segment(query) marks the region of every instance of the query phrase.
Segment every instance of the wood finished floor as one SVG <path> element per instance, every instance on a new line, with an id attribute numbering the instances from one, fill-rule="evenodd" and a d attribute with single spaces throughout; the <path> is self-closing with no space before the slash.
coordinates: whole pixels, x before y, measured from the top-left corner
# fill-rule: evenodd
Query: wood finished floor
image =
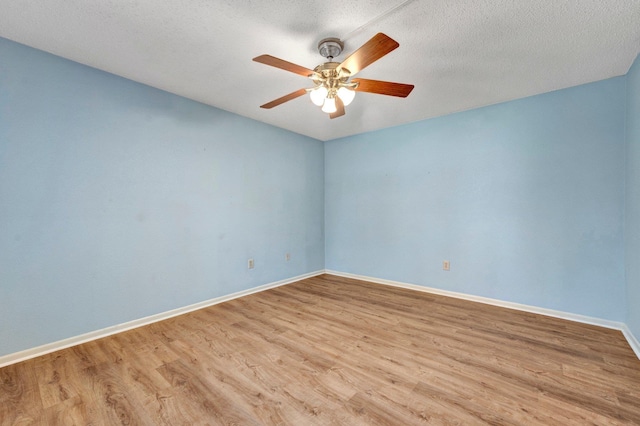
<path id="1" fill-rule="evenodd" d="M 324 275 L 241 298 L 148 326 L 84 344 L 0 369 L 0 425 L 89 425 L 203 425 L 342 424 L 347 425 L 478 424 L 575 425 L 640 424 L 640 363 L 620 332 L 612 330 L 430 294 Z"/>

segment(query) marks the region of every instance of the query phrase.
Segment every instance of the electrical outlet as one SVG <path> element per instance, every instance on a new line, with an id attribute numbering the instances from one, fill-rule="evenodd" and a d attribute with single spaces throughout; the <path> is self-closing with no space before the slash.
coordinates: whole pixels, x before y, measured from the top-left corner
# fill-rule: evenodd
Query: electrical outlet
<path id="1" fill-rule="evenodd" d="M 248 269 L 254 269 L 254 259 L 250 258 L 252 259 L 248 259 Z"/>
<path id="2" fill-rule="evenodd" d="M 442 266 L 443 270 L 448 271 L 450 270 L 450 262 L 448 260 L 444 260 L 442 263 Z"/>
<path id="3" fill-rule="evenodd" d="M 285 255 L 285 259 L 286 261 L 290 261 L 291 258 L 290 253 L 286 253 Z"/>

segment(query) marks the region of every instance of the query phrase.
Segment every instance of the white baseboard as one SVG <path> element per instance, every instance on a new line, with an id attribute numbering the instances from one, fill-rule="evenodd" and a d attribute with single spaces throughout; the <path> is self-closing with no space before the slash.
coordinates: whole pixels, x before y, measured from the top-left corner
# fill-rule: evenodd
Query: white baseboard
<path id="1" fill-rule="evenodd" d="M 11 354 L 0 356 L 0 368 L 9 365 L 53 352 L 129 330 L 167 319 L 234 299 L 313 277 L 325 273 L 321 270 L 270 283 L 249 289 L 179 308 L 120 324 L 43 345 L 33 348 Z"/>
<path id="2" fill-rule="evenodd" d="M 622 329 L 621 330 L 631 347 L 639 359 L 640 359 L 640 343 L 633 334 L 626 324 L 624 324 Z"/>
<path id="3" fill-rule="evenodd" d="M 620 330 L 640 360 L 640 343 L 624 323 L 532 306 L 472 295 L 417 285 L 330 270 L 321 270 L 256 287 L 172 310 L 76 336 L 0 357 L 0 368 L 9 365 L 97 339 L 150 324 L 220 303 L 327 273 L 326 274 L 356 279 L 369 282 L 436 294 L 538 314 Z"/>
<path id="4" fill-rule="evenodd" d="M 560 311 L 489 298 L 450 291 L 418 285 L 389 280 L 330 270 L 325 270 L 326 274 L 355 279 L 380 284 L 404 288 L 424 292 L 482 303 L 526 312 L 539 314 L 562 319 L 604 327 L 621 331 L 627 340 L 632 349 L 640 360 L 640 344 L 625 323 Z"/>

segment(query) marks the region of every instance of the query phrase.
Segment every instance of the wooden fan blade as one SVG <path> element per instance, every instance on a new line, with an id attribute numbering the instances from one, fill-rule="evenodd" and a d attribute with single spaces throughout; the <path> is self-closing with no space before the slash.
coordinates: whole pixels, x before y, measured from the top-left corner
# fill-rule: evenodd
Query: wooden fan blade
<path id="1" fill-rule="evenodd" d="M 353 75 L 397 48 L 400 45 L 394 40 L 382 33 L 378 33 L 341 63 L 340 67 L 346 69 Z"/>
<path id="2" fill-rule="evenodd" d="M 336 108 L 337 108 L 336 112 L 330 114 L 330 118 L 332 119 L 337 118 L 344 115 L 345 113 L 345 109 L 343 101 L 338 97 L 336 95 L 335 100 Z"/>
<path id="3" fill-rule="evenodd" d="M 350 81 L 358 84 L 358 86 L 354 89 L 355 91 L 372 93 L 406 98 L 410 94 L 414 87 L 414 85 L 366 79 L 354 79 Z"/>
<path id="4" fill-rule="evenodd" d="M 314 75 L 315 71 L 281 59 L 266 54 L 253 58 L 253 61 L 257 62 L 278 68 L 301 75 L 307 77 Z"/>
<path id="5" fill-rule="evenodd" d="M 307 89 L 300 89 L 277 99 L 265 104 L 260 106 L 260 108 L 269 109 L 304 95 L 307 93 Z"/>

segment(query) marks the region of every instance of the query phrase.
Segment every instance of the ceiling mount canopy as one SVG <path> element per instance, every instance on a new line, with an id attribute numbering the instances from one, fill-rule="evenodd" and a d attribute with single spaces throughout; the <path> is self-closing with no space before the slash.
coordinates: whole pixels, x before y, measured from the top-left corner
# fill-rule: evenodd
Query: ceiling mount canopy
<path id="1" fill-rule="evenodd" d="M 399 44 L 394 40 L 382 33 L 378 33 L 341 63 L 333 62 L 334 58 L 341 54 L 344 46 L 342 41 L 337 38 L 325 38 L 318 43 L 318 52 L 329 61 L 317 66 L 312 70 L 269 55 L 262 55 L 252 59 L 257 62 L 272 66 L 310 78 L 314 82 L 314 87 L 296 91 L 261 106 L 261 108 L 269 109 L 308 93 L 313 103 L 318 106 L 333 119 L 345 114 L 345 106 L 349 105 L 353 100 L 357 91 L 400 97 L 407 97 L 413 89 L 413 85 L 383 81 L 359 79 L 349 80 L 353 75 L 397 48 Z"/>
<path id="2" fill-rule="evenodd" d="M 336 57 L 340 55 L 344 47 L 343 43 L 340 39 L 336 38 L 325 38 L 319 42 L 318 46 L 318 50 L 320 55 L 331 60 Z"/>

